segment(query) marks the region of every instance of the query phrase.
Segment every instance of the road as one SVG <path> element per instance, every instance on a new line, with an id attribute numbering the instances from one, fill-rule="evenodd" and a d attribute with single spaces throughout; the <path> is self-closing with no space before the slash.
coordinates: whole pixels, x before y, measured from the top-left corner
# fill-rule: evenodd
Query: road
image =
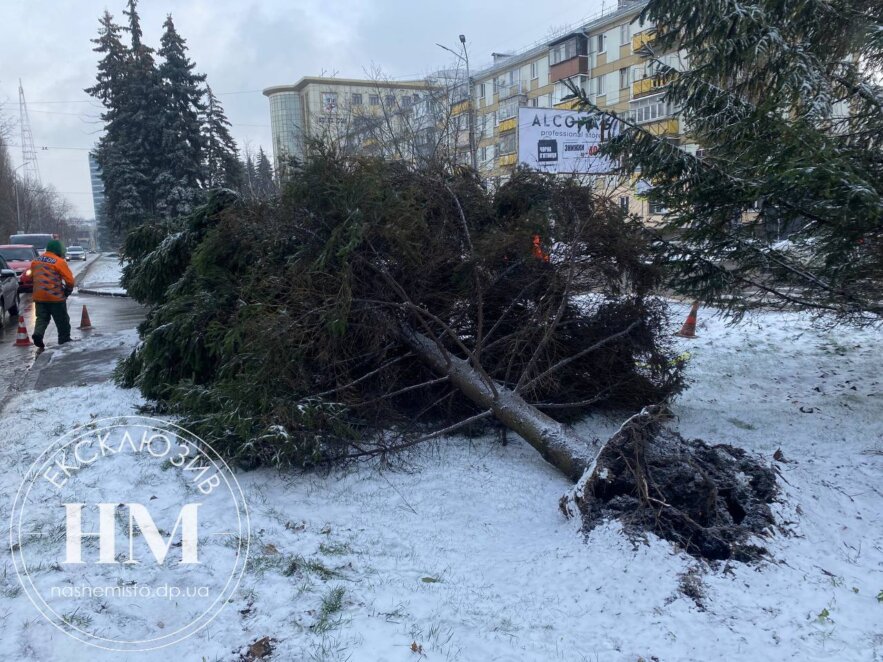
<path id="1" fill-rule="evenodd" d="M 28 347 L 15 346 L 17 331 L 17 317 L 0 330 L 0 374 L 4 375 L 0 383 L 0 406 L 11 395 L 23 388 L 41 388 L 68 383 L 83 383 L 78 378 L 78 368 L 73 363 L 63 370 L 56 370 L 53 361 L 53 371 L 41 371 L 36 380 L 29 380 L 28 373 L 36 359 L 36 348 L 32 345 Z M 81 295 L 76 293 L 67 300 L 72 326 L 72 338 L 76 340 L 85 336 L 94 336 L 132 329 L 144 318 L 144 308 L 128 298 Z M 35 321 L 35 310 L 30 294 L 21 294 L 20 308 L 29 334 L 33 331 Z M 44 338 L 47 348 L 41 358 L 41 363 L 48 359 L 48 354 L 57 344 L 57 330 L 52 322 Z M 85 304 L 93 327 L 93 331 L 81 331 L 77 328 L 80 324 L 82 309 Z M 76 278 L 89 263 L 78 262 L 70 265 Z M 81 353 L 80 359 L 88 359 L 90 355 Z"/>

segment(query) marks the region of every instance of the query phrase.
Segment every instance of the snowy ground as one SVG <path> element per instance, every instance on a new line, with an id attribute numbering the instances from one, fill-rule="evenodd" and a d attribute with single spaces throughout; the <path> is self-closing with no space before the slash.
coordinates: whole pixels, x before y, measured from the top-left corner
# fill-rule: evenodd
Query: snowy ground
<path id="1" fill-rule="evenodd" d="M 102 255 L 89 270 L 85 277 L 84 282 L 80 284 L 83 289 L 102 292 L 108 294 L 125 294 L 126 290 L 119 285 L 121 276 L 121 267 L 118 257 L 111 257 Z"/>
<path id="2" fill-rule="evenodd" d="M 270 470 L 238 474 L 252 515 L 251 562 L 233 601 L 207 629 L 167 650 L 137 655 L 106 654 L 75 642 L 46 624 L 18 589 L 7 550 L 0 555 L 0 641 L 7 657 L 25 660 L 236 660 L 249 643 L 266 636 L 275 639 L 275 660 L 613 660 L 883 660 L 883 356 L 880 332 L 840 329 L 820 332 L 794 316 L 766 314 L 757 323 L 730 327 L 700 311 L 699 340 L 678 342 L 691 353 L 692 387 L 676 402 L 677 426 L 685 435 L 743 446 L 770 460 L 778 448 L 789 462 L 779 465 L 784 500 L 774 508 L 783 531 L 766 542 L 774 559 L 756 568 L 737 564 L 706 568 L 654 537 L 642 544 L 628 540 L 614 523 L 595 530 L 585 539 L 557 510 L 568 483 L 521 442 L 502 447 L 490 439 L 450 439 L 406 456 L 395 470 L 364 466 L 327 475 L 281 475 Z M 7 405 L 0 441 L 0 482 L 6 495 L 14 494 L 28 461 L 56 436 L 91 418 L 132 413 L 141 401 L 137 394 L 105 384 L 87 389 L 65 388 L 18 396 Z M 77 614 L 110 632 L 132 626 L 110 604 Z M 606 438 L 620 421 L 590 419 L 580 427 L 585 434 Z M 166 472 L 150 489 L 160 495 L 181 489 L 175 472 Z M 148 625 L 165 619 L 163 605 L 146 604 L 138 618 Z M 116 477 L 137 479 L 140 468 L 115 465 Z M 690 598 L 680 588 L 698 577 L 700 598 Z M 8 522 L 11 496 L 1 502 L 0 521 Z M 221 542 L 203 551 L 207 559 L 221 553 Z"/>

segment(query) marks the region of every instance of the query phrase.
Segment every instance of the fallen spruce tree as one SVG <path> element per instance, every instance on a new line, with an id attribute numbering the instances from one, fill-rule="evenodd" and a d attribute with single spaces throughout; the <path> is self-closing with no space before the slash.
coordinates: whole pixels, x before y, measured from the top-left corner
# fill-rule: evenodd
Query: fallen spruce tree
<path id="1" fill-rule="evenodd" d="M 597 407 L 633 410 L 669 398 L 682 387 L 681 367 L 664 341 L 665 306 L 650 295 L 656 282 L 656 268 L 647 258 L 640 227 L 579 183 L 522 171 L 492 194 L 469 172 L 438 168 L 417 170 L 395 163 L 318 153 L 297 169 L 282 196 L 270 202 L 245 202 L 223 191 L 189 217 L 139 228 L 126 239 L 124 283 L 132 297 L 152 307 L 141 329 L 143 343 L 119 369 L 121 380 L 176 413 L 220 451 L 244 465 L 283 464 L 306 466 L 389 452 L 458 429 L 474 432 L 491 423 L 517 432 L 575 481 L 597 454 L 598 444 L 581 439 L 564 423 Z"/>
<path id="2" fill-rule="evenodd" d="M 189 217 L 138 228 L 126 237 L 123 286 L 151 309 L 140 330 L 143 342 L 117 369 L 122 384 L 137 387 L 163 411 L 181 416 L 185 425 L 241 466 L 275 465 L 309 467 L 386 454 L 457 431 L 473 434 L 493 426 L 516 432 L 574 482 L 591 470 L 603 444 L 580 436 L 566 423 L 600 408 L 634 412 L 651 403 L 664 403 L 683 388 L 682 366 L 667 343 L 666 305 L 652 296 L 659 272 L 647 253 L 642 227 L 578 182 L 522 171 L 491 193 L 468 171 L 437 167 L 418 170 L 396 163 L 319 152 L 297 167 L 279 199 L 248 203 L 229 192 L 219 191 Z"/>

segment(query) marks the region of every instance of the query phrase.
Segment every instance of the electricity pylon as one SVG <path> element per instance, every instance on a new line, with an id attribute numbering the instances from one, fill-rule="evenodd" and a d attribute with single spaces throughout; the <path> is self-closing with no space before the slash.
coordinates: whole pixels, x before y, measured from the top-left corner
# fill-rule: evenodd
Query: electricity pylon
<path id="1" fill-rule="evenodd" d="M 20 78 L 19 83 L 19 94 L 21 137 L 21 142 L 23 162 L 23 177 L 25 181 L 37 186 L 41 184 L 40 174 L 26 102 L 21 80 Z"/>

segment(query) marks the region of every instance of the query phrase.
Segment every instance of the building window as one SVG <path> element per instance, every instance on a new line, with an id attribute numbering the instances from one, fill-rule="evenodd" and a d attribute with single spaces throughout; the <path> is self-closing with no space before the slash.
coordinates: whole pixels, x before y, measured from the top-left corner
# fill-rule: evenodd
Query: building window
<path id="1" fill-rule="evenodd" d="M 605 76 L 602 75 L 594 78 L 592 83 L 591 88 L 595 94 L 600 96 L 605 94 Z"/>
<path id="2" fill-rule="evenodd" d="M 331 92 L 326 92 L 321 95 L 322 105 L 322 109 L 324 113 L 336 113 L 338 109 L 337 100 L 337 93 Z"/>
<path id="3" fill-rule="evenodd" d="M 486 95 L 486 88 L 485 83 L 480 83 L 479 86 L 479 92 L 478 96 L 483 99 Z"/>
<path id="4" fill-rule="evenodd" d="M 661 202 L 653 200 L 650 200 L 648 205 L 650 214 L 657 215 L 665 214 L 667 210 Z"/>
<path id="5" fill-rule="evenodd" d="M 658 95 L 654 97 L 644 99 L 633 103 L 632 112 L 634 121 L 639 124 L 656 121 L 670 116 L 670 105 L 664 101 L 662 95 Z"/>
<path id="6" fill-rule="evenodd" d="M 628 213 L 629 211 L 629 200 L 628 196 L 620 196 L 619 201 L 620 207 L 623 212 Z"/>
<path id="7" fill-rule="evenodd" d="M 373 94 L 369 96 L 369 104 L 372 106 L 379 106 L 380 104 L 380 96 L 375 94 Z"/>
<path id="8" fill-rule="evenodd" d="M 515 153 L 516 149 L 516 131 L 510 131 L 500 135 L 497 150 L 497 155 L 502 155 Z"/>
<path id="9" fill-rule="evenodd" d="M 534 79 L 538 79 L 538 61 L 533 61 L 535 62 L 531 62 L 530 69 L 530 75 L 532 80 Z"/>
<path id="10" fill-rule="evenodd" d="M 358 93 L 354 93 L 353 95 L 352 93 L 352 105 L 355 106 L 361 106 L 363 103 L 363 99 L 362 94 Z"/>
<path id="11" fill-rule="evenodd" d="M 620 45 L 625 45 L 629 43 L 630 39 L 630 25 L 631 24 L 627 23 L 620 26 Z"/>
<path id="12" fill-rule="evenodd" d="M 535 108 L 539 106 L 539 99 L 538 97 L 534 97 L 529 100 L 530 106 Z"/>
<path id="13" fill-rule="evenodd" d="M 384 103 L 388 106 L 395 106 L 396 104 L 396 100 L 394 95 L 386 95 L 384 99 Z"/>
<path id="14" fill-rule="evenodd" d="M 498 114 L 498 122 L 502 123 L 504 121 L 515 117 L 518 113 L 519 104 L 519 100 L 516 96 L 500 103 Z"/>
<path id="15" fill-rule="evenodd" d="M 555 65 L 573 58 L 577 56 L 577 42 L 576 37 L 562 43 L 555 45 L 550 51 L 550 64 Z"/>
<path id="16" fill-rule="evenodd" d="M 606 35 L 602 33 L 602 34 L 597 35 L 596 40 L 596 53 L 602 53 L 606 51 L 606 41 L 605 37 Z"/>
<path id="17" fill-rule="evenodd" d="M 629 75 L 630 71 L 628 67 L 619 69 L 619 85 L 620 89 L 629 88 Z"/>
<path id="18" fill-rule="evenodd" d="M 402 99 L 402 105 L 405 107 L 410 107 L 412 104 L 413 100 L 411 96 L 404 96 Z"/>

